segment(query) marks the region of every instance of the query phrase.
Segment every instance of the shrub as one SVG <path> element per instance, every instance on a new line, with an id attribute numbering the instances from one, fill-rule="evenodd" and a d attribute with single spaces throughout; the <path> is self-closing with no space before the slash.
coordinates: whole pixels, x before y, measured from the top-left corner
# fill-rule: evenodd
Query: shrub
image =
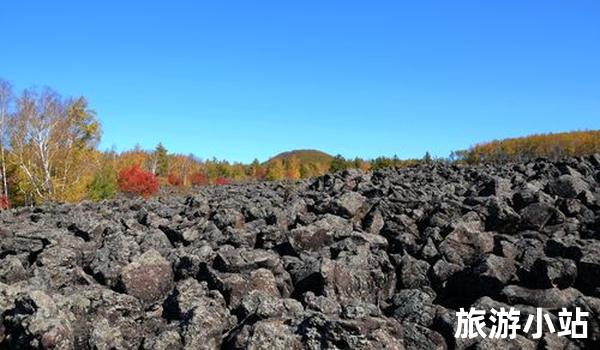
<path id="1" fill-rule="evenodd" d="M 209 181 L 208 176 L 205 174 L 201 172 L 196 172 L 192 174 L 191 175 L 191 182 L 193 186 L 204 186 L 208 185 Z"/>
<path id="2" fill-rule="evenodd" d="M 217 177 L 215 181 L 215 184 L 218 185 L 225 185 L 230 184 L 230 180 L 226 179 L 228 178 L 221 177 Z"/>
<path id="3" fill-rule="evenodd" d="M 112 167 L 103 169 L 94 175 L 93 179 L 88 188 L 88 192 L 90 199 L 98 201 L 113 198 L 116 193 L 118 184 L 117 185 L 117 180 L 116 173 Z"/>
<path id="4" fill-rule="evenodd" d="M 143 170 L 137 165 L 136 165 L 120 170 L 118 181 L 119 189 L 126 194 L 135 195 L 139 195 L 146 198 L 156 193 L 159 189 L 159 184 L 155 175 L 149 172 Z"/>
<path id="5" fill-rule="evenodd" d="M 182 185 L 183 183 L 183 181 L 181 177 L 176 174 L 172 173 L 171 172 L 168 176 L 167 180 L 169 184 L 169 185 L 178 187 Z"/>
<path id="6" fill-rule="evenodd" d="M 7 197 L 3 195 L 0 195 L 0 210 L 5 210 L 9 209 L 10 205 L 9 206 L 9 201 Z"/>

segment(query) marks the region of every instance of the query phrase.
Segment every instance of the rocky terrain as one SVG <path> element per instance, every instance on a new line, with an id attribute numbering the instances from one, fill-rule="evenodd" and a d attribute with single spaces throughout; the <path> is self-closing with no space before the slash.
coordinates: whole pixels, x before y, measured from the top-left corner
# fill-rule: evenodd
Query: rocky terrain
<path id="1" fill-rule="evenodd" d="M 297 183 L 262 183 L 201 188 L 193 197 L 165 196 L 148 200 L 135 199 L 18 209 L 0 214 L 0 349 L 428 349 L 600 349 L 600 155 L 585 158 L 473 167 L 432 163 L 408 169 L 390 169 L 369 173 L 349 171 Z M 457 309 L 470 306 L 486 309 L 514 306 L 524 319 L 542 306 L 555 322 L 562 307 L 590 312 L 587 339 L 572 339 L 547 332 L 539 340 L 523 333 L 515 339 L 455 339 Z"/>

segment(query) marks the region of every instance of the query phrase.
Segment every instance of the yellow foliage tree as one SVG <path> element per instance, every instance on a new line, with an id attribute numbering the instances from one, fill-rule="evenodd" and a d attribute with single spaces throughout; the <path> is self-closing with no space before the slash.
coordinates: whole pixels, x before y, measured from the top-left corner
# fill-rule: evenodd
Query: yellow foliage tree
<path id="1" fill-rule="evenodd" d="M 294 180 L 297 180 L 301 178 L 301 165 L 300 160 L 296 157 L 293 156 L 288 159 L 287 158 L 286 167 L 286 178 Z"/>
<path id="2" fill-rule="evenodd" d="M 30 90 L 25 91 L 17 101 L 16 113 L 11 118 L 10 136 L 11 158 L 17 169 L 17 187 L 27 200 L 36 203 L 42 201 L 78 201 L 85 197 L 87 184 L 93 171 L 90 160 L 95 155 L 95 149 L 100 137 L 100 125 L 93 111 L 88 108 L 87 101 L 83 98 L 64 100 L 55 92 L 48 88 L 39 93 Z"/>
<path id="3" fill-rule="evenodd" d="M 275 181 L 281 180 L 284 178 L 285 174 L 285 167 L 282 160 L 280 159 L 273 159 L 267 166 L 266 180 Z"/>

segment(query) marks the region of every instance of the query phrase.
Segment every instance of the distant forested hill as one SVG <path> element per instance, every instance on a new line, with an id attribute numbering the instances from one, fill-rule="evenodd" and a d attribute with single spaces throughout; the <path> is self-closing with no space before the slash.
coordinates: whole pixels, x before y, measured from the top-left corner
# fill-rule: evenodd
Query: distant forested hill
<path id="1" fill-rule="evenodd" d="M 284 161 L 288 160 L 294 157 L 298 159 L 302 163 L 315 163 L 326 164 L 329 166 L 334 157 L 324 152 L 317 150 L 294 150 L 291 151 L 280 153 L 268 160 L 267 163 L 271 162 L 278 159 Z"/>

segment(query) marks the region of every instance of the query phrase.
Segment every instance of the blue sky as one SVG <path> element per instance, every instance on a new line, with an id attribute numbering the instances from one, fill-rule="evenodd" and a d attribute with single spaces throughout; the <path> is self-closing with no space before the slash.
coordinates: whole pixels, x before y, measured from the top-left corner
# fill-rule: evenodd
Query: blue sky
<path id="1" fill-rule="evenodd" d="M 240 161 L 263 160 L 279 152 L 299 148 L 314 148 L 349 157 L 398 154 L 401 158 L 420 157 L 427 151 L 439 157 L 481 141 L 534 133 L 584 129 L 600 129 L 600 2 L 593 0 L 571 1 L 287 1 L 49 1 L 5 0 L 0 3 L 0 76 L 13 82 L 17 89 L 48 85 L 67 96 L 86 95 L 102 123 L 104 132 L 101 148 L 131 149 L 137 143 L 149 149 L 161 140 L 170 151 Z"/>

